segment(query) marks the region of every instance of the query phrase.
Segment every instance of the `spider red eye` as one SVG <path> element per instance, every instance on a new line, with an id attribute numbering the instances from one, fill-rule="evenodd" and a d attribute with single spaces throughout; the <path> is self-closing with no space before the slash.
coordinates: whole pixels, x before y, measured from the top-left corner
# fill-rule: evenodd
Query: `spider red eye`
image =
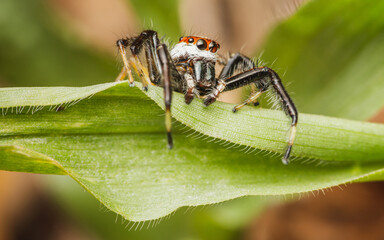
<path id="1" fill-rule="evenodd" d="M 205 40 L 201 39 L 200 39 L 196 42 L 196 46 L 199 48 L 197 49 L 204 50 L 207 48 L 207 44 Z"/>
<path id="2" fill-rule="evenodd" d="M 188 41 L 189 43 L 193 43 L 194 42 L 194 38 L 189 38 Z"/>

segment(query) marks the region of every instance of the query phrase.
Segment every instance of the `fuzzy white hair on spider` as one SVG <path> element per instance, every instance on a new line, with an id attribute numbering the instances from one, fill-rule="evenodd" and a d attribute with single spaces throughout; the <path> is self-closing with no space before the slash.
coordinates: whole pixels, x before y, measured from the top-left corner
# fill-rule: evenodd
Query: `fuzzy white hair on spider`
<path id="1" fill-rule="evenodd" d="M 200 60 L 205 59 L 203 60 L 215 62 L 217 58 L 216 55 L 217 50 L 220 48 L 220 45 L 214 41 L 206 38 L 193 36 L 186 36 L 180 38 L 178 43 L 174 46 L 170 52 L 172 59 L 187 59 Z"/>

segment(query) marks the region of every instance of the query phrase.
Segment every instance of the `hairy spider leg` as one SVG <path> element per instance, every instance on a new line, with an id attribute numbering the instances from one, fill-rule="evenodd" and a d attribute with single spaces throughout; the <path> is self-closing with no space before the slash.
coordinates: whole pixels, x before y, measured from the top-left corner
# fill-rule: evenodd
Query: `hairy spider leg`
<path id="1" fill-rule="evenodd" d="M 157 49 L 156 49 L 154 44 L 152 44 L 146 43 L 145 48 L 144 46 L 146 62 L 147 62 L 147 67 L 149 74 L 150 81 L 152 85 L 158 85 L 160 84 L 161 76 L 159 70 L 157 70 L 159 62 L 157 57 Z"/>
<path id="2" fill-rule="evenodd" d="M 155 56 L 155 52 L 160 43 L 156 32 L 152 30 L 147 30 L 142 32 L 130 45 L 130 49 L 134 58 L 135 63 L 138 65 L 136 69 L 140 77 L 145 79 L 149 83 L 156 84 L 156 81 L 159 80 L 159 72 L 155 69 L 156 63 L 156 59 L 159 65 L 158 59 L 159 58 Z M 138 55 L 144 46 L 145 51 L 146 61 L 147 61 L 148 69 L 144 67 L 139 58 Z M 147 85 L 145 85 L 143 90 L 147 90 Z M 158 69 L 161 66 L 157 66 Z"/>
<path id="3" fill-rule="evenodd" d="M 291 123 L 290 131 L 287 149 L 286 148 L 285 154 L 282 160 L 283 164 L 288 164 L 289 162 L 289 157 L 295 140 L 296 134 L 296 130 L 298 119 L 298 113 L 296 108 L 292 100 L 285 89 L 281 82 L 281 80 L 277 73 L 270 69 L 269 70 L 272 77 L 272 85 L 280 97 L 283 104 L 282 105 L 285 113 L 290 116 L 292 120 Z"/>
<path id="4" fill-rule="evenodd" d="M 117 81 L 121 80 L 124 78 L 126 73 L 128 73 L 129 83 L 130 81 L 130 86 L 134 86 L 134 81 L 130 68 L 131 67 L 135 70 L 136 74 L 140 77 L 143 87 L 143 90 L 147 91 L 147 87 L 150 82 L 151 82 L 148 75 L 148 71 L 144 65 L 142 63 L 139 57 L 138 56 L 139 52 L 134 52 L 132 49 L 132 45 L 142 44 L 140 42 L 140 40 L 138 44 L 137 41 L 138 39 L 141 35 L 139 37 L 135 38 L 133 38 L 121 39 L 117 41 L 117 45 L 122 56 L 125 67 L 125 70 L 123 69 L 116 80 Z M 129 45 L 132 55 L 132 57 L 128 58 L 127 56 L 126 49 Z"/>
<path id="5" fill-rule="evenodd" d="M 131 87 L 134 86 L 134 79 L 132 75 L 131 68 L 132 67 L 138 75 L 139 75 L 143 85 L 143 89 L 147 91 L 148 79 L 148 72 L 144 66 L 142 65 L 140 61 L 138 63 L 139 58 L 137 56 L 128 58 L 127 54 L 126 49 L 132 41 L 134 39 L 121 39 L 116 42 L 123 60 L 124 66 L 122 70 L 118 76 L 115 81 L 122 81 L 126 74 L 128 74 L 128 79 Z"/>
<path id="6" fill-rule="evenodd" d="M 233 75 L 234 71 L 240 66 L 244 66 L 243 71 L 245 70 L 249 70 L 255 68 L 255 64 L 254 63 L 251 59 L 244 55 L 240 53 L 235 53 L 237 54 L 233 54 L 228 60 L 226 64 L 219 74 L 219 78 L 221 79 L 225 79 Z"/>
<path id="7" fill-rule="evenodd" d="M 221 92 L 228 91 L 247 85 L 251 83 L 255 83 L 258 89 L 265 91 L 272 85 L 282 102 L 284 112 L 292 119 L 291 124 L 288 145 L 285 151 L 282 161 L 285 165 L 289 163 L 289 159 L 294 142 L 296 134 L 296 128 L 298 119 L 298 115 L 297 110 L 293 102 L 286 91 L 284 87 L 278 74 L 271 69 L 266 67 L 262 67 L 249 70 L 230 77 L 224 80 L 218 79 L 222 81 L 225 85 L 224 90 L 221 90 L 223 86 L 221 85 L 217 87 L 207 97 L 204 102 L 205 105 L 209 105 L 213 103 Z"/>
<path id="8" fill-rule="evenodd" d="M 144 47 L 146 61 L 148 65 L 148 71 L 143 66 L 142 70 L 149 76 L 149 83 L 160 86 L 164 88 L 164 98 L 166 111 L 165 118 L 165 124 L 167 132 L 168 142 L 168 148 L 173 148 L 173 141 L 171 131 L 171 112 L 172 90 L 173 87 L 179 87 L 182 81 L 182 80 L 171 58 L 168 50 L 165 44 L 160 44 L 156 31 L 146 30 L 141 33 L 138 37 L 130 39 L 131 44 L 129 44 L 129 39 L 124 41 L 130 46 L 131 53 L 137 56 Z M 135 68 L 135 62 L 130 64 Z"/>
<path id="9" fill-rule="evenodd" d="M 172 120 L 171 117 L 171 111 L 172 93 L 171 76 L 169 62 L 170 64 L 170 58 L 168 50 L 165 44 L 161 44 L 157 49 L 157 52 L 159 57 L 163 79 L 164 91 L 165 115 L 165 124 L 167 133 L 168 143 L 168 147 L 169 149 L 173 148 L 173 141 L 171 131 Z"/>
<path id="10" fill-rule="evenodd" d="M 237 69 L 241 66 L 242 71 L 246 71 L 252 69 L 256 67 L 254 61 L 253 61 L 248 57 L 240 53 L 234 53 L 236 54 L 232 54 L 230 58 L 229 58 L 221 71 L 219 75 L 219 79 L 226 79 L 233 75 L 236 69 Z M 252 93 L 252 95 L 256 94 L 256 89 L 255 91 L 256 85 L 254 84 L 250 86 L 252 87 L 251 95 Z M 251 102 L 255 105 L 253 106 L 258 106 L 259 104 L 257 97 Z"/>
<path id="11" fill-rule="evenodd" d="M 161 44 L 158 38 L 157 32 L 152 30 L 146 30 L 141 33 L 139 37 L 137 37 L 130 47 L 132 52 L 137 55 L 144 47 L 146 60 L 148 67 L 148 71 L 150 82 L 154 85 L 162 86 L 161 79 L 161 70 L 162 68 L 160 63 L 160 59 L 158 53 L 158 49 Z M 172 89 L 178 89 L 180 90 L 182 85 L 183 85 L 181 77 L 177 70 L 175 65 L 170 56 L 168 48 L 166 48 L 168 60 L 168 63 L 170 71 Z"/>
<path id="12" fill-rule="evenodd" d="M 131 70 L 129 61 L 127 57 L 126 50 L 127 45 L 128 47 L 128 41 L 124 39 L 120 39 L 116 43 L 118 47 L 120 55 L 121 55 L 124 65 L 120 73 L 116 79 L 115 81 L 119 81 L 123 80 L 126 75 L 128 74 L 128 78 L 130 85 L 130 86 L 134 86 L 134 78 L 133 78 Z"/>

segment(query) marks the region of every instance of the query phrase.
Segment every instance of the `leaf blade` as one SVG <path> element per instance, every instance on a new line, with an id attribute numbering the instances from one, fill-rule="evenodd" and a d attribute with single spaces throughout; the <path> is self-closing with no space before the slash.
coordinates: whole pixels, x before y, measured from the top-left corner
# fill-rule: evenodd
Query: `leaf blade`
<path id="1" fill-rule="evenodd" d="M 215 203 L 246 195 L 280 195 L 312 191 L 352 181 L 356 181 L 367 176 L 381 180 L 384 163 L 378 159 L 370 161 L 360 158 L 353 161 L 328 161 L 318 166 L 317 160 L 306 165 L 303 161 L 312 161 L 306 158 L 301 161 L 295 161 L 289 166 L 282 165 L 279 156 L 268 156 L 268 154 L 246 154 L 237 149 L 228 149 L 215 143 L 189 138 L 180 130 L 175 131 L 175 149 L 167 151 L 163 122 L 162 109 L 153 103 L 149 104 L 146 96 L 137 88 L 129 88 L 127 82 L 115 85 L 62 111 L 57 112 L 46 109 L 33 114 L 9 114 L 2 117 L 0 144 L 20 146 L 39 152 L 59 162 L 65 171 L 110 209 L 131 220 L 140 221 L 155 219 L 166 215 L 180 207 Z M 184 121 L 192 121 L 194 117 L 206 122 L 205 115 L 200 115 L 199 110 L 212 112 L 214 121 L 221 119 L 229 112 L 231 116 L 250 117 L 240 112 L 234 115 L 230 112 L 231 105 L 222 103 L 218 103 L 209 108 L 204 108 L 199 100 L 194 105 L 185 106 L 182 95 L 175 93 L 173 113 L 176 118 L 180 115 L 184 115 Z M 272 126 L 279 125 L 287 120 L 278 112 L 249 108 L 251 118 L 257 113 Z M 162 89 L 157 87 L 150 87 L 148 93 L 154 95 L 160 102 Z M 330 118 L 308 115 L 312 125 L 319 124 L 317 118 Z M 358 124 L 368 125 L 377 130 L 382 125 L 358 122 Z M 50 90 L 42 87 L 41 98 L 47 95 L 43 93 Z M 14 127 L 10 132 L 3 134 L 10 126 Z M 366 131 L 371 127 L 363 127 L 362 132 Z M 68 92 L 73 92 L 74 88 L 67 88 Z M 33 126 L 25 129 L 25 124 Z M 56 124 L 48 122 L 53 119 Z M 272 137 L 280 139 L 281 135 Z M 141 130 L 138 125 L 144 126 Z M 189 114 L 185 112 L 187 107 Z M 278 143 L 284 145 L 284 141 Z"/>

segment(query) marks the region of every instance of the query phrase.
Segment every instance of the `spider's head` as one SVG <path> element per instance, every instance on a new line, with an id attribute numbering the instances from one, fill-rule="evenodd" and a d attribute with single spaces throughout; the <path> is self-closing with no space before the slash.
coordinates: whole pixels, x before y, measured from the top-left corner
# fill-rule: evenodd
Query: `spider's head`
<path id="1" fill-rule="evenodd" d="M 180 38 L 178 43 L 174 47 L 171 51 L 171 55 L 173 59 L 194 59 L 212 61 L 216 61 L 216 53 L 220 46 L 218 43 L 210 39 L 194 36 L 185 36 Z"/>

